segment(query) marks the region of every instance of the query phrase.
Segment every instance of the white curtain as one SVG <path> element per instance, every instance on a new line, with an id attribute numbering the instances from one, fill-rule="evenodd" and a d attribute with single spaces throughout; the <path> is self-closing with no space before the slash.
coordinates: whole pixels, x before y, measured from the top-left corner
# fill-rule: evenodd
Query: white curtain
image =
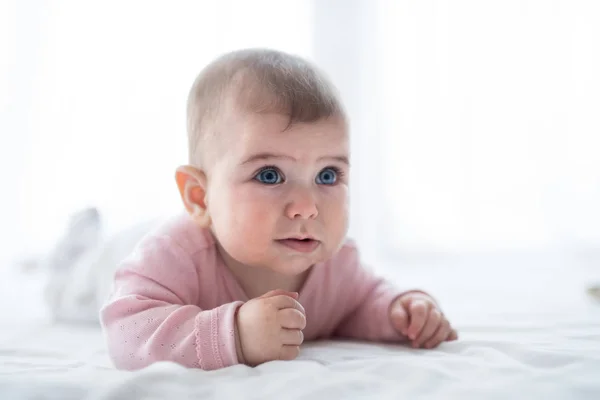
<path id="1" fill-rule="evenodd" d="M 102 208 L 113 231 L 155 214 L 173 211 L 180 207 L 173 178 L 174 168 L 185 161 L 184 101 L 191 82 L 200 68 L 217 54 L 239 47 L 266 46 L 297 53 L 317 61 L 332 77 L 344 96 L 353 124 L 352 235 L 358 239 L 368 260 L 415 253 L 466 253 L 500 251 L 600 248 L 600 30 L 600 2 L 592 0 L 418 1 L 383 0 L 277 1 L 134 1 L 0 0 L 0 78 L 2 186 L 1 221 L 2 256 L 38 251 L 51 243 L 71 212 L 91 204 Z"/>
<path id="2" fill-rule="evenodd" d="M 430 1 L 390 1 L 379 1 L 377 44 L 379 55 L 376 72 L 381 90 L 378 100 L 383 122 L 377 136 L 379 171 L 375 176 L 384 206 L 378 216 L 384 243 L 397 251 L 457 253 L 501 251 L 600 251 L 600 24 L 600 2 L 593 0 L 514 0 L 492 1 L 462 0 Z"/>

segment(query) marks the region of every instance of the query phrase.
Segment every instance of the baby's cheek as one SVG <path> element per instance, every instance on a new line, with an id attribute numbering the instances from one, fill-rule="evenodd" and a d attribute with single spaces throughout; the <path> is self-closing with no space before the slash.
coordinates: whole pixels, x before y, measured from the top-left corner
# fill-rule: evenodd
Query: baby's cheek
<path id="1" fill-rule="evenodd" d="M 233 208 L 231 212 L 236 215 L 230 220 L 231 224 L 228 229 L 231 233 L 233 244 L 236 246 L 239 253 L 243 253 L 244 257 L 252 258 L 263 257 L 267 246 L 272 241 L 273 229 L 272 216 L 273 208 L 269 203 L 247 199 L 240 198 L 238 205 Z"/>
<path id="2" fill-rule="evenodd" d="M 346 234 L 348 226 L 348 203 L 346 193 L 345 191 L 339 191 L 336 196 L 332 196 L 327 199 L 324 216 L 326 225 L 331 235 L 341 240 Z"/>
<path id="3" fill-rule="evenodd" d="M 322 225 L 326 235 L 325 248 L 326 254 L 322 254 L 326 257 L 329 258 L 339 250 L 345 239 L 348 227 L 348 221 L 346 207 L 344 202 L 339 201 L 337 202 L 329 202 L 326 207 L 321 207 L 319 213 L 322 217 Z"/>

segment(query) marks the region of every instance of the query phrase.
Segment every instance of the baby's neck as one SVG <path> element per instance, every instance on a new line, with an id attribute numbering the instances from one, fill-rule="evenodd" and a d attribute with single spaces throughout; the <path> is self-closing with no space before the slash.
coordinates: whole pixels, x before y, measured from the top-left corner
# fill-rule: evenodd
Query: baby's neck
<path id="1" fill-rule="evenodd" d="M 309 269 L 301 274 L 292 276 L 281 274 L 265 268 L 247 266 L 240 263 L 228 256 L 223 250 L 221 254 L 225 265 L 231 272 L 245 293 L 249 298 L 256 298 L 272 290 L 280 289 L 291 292 L 299 292 L 303 285 L 311 269 Z"/>
<path id="2" fill-rule="evenodd" d="M 239 268 L 228 266 L 229 268 L 244 291 L 249 298 L 256 298 L 272 290 L 280 289 L 290 292 L 299 292 L 303 285 L 308 271 L 296 276 L 287 276 L 262 268 L 243 266 Z"/>

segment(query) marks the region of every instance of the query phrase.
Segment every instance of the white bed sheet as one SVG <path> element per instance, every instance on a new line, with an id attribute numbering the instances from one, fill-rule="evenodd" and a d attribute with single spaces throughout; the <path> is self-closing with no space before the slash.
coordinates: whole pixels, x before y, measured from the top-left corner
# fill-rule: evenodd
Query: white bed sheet
<path id="1" fill-rule="evenodd" d="M 144 398 L 201 399 L 276 398 L 297 399 L 352 399 L 356 398 L 467 399 L 474 398 L 497 399 L 600 399 L 600 305 L 585 297 L 579 281 L 573 273 L 563 276 L 548 268 L 533 281 L 521 269 L 518 275 L 504 271 L 497 276 L 484 271 L 478 279 L 480 284 L 470 293 L 466 284 L 461 289 L 444 286 L 443 272 L 436 273 L 431 285 L 460 331 L 460 341 L 445 344 L 435 350 L 414 350 L 406 347 L 352 342 L 323 342 L 306 344 L 299 359 L 292 362 L 272 362 L 253 368 L 238 366 L 211 372 L 188 370 L 171 363 L 158 363 L 144 370 L 135 372 L 115 371 L 107 357 L 98 327 L 49 324 L 41 315 L 20 310 L 8 317 L 10 309 L 15 310 L 16 298 L 6 300 L 6 293 L 22 296 L 25 286 L 5 285 L 2 311 L 5 316 L 0 323 L 0 399 L 140 399 Z M 519 276 L 520 283 L 512 282 L 510 293 L 498 282 L 500 276 Z M 484 275 L 496 283 L 487 290 L 480 289 L 485 283 Z"/>
<path id="2" fill-rule="evenodd" d="M 64 326 L 25 326 L 9 335 L 5 332 L 0 343 L 0 399 L 46 398 L 51 399 L 120 399 L 163 398 L 185 399 L 242 398 L 335 399 L 364 398 L 390 399 L 405 398 L 493 398 L 600 399 L 600 323 L 573 321 L 551 326 L 524 321 L 491 325 L 463 327 L 461 341 L 446 344 L 434 351 L 415 350 L 404 347 L 350 342 L 322 342 L 306 345 L 299 360 L 291 362 L 273 362 L 254 368 L 238 366 L 212 372 L 185 369 L 171 363 L 158 363 L 142 371 L 130 372 L 116 371 L 112 367 L 103 348 L 102 338 L 97 328 Z"/>

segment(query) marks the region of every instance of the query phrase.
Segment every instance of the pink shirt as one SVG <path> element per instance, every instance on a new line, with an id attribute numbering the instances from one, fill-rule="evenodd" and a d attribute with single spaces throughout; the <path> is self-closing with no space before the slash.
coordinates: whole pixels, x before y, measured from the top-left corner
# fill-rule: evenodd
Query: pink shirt
<path id="1" fill-rule="evenodd" d="M 219 255 L 212 234 L 195 226 L 187 215 L 177 217 L 141 240 L 136 249 L 119 267 L 116 273 L 113 292 L 99 314 L 107 341 L 109 354 L 118 369 L 138 369 L 159 361 L 172 361 L 185 366 L 212 370 L 238 364 L 234 331 L 235 312 L 248 298 Z M 305 340 L 339 337 L 378 341 L 391 341 L 402 339 L 390 322 L 388 311 L 391 303 L 401 292 L 375 276 L 360 264 L 358 252 L 352 242 L 347 242 L 334 257 L 313 267 L 299 294 L 299 301 L 306 310 L 307 325 L 303 331 Z"/>

